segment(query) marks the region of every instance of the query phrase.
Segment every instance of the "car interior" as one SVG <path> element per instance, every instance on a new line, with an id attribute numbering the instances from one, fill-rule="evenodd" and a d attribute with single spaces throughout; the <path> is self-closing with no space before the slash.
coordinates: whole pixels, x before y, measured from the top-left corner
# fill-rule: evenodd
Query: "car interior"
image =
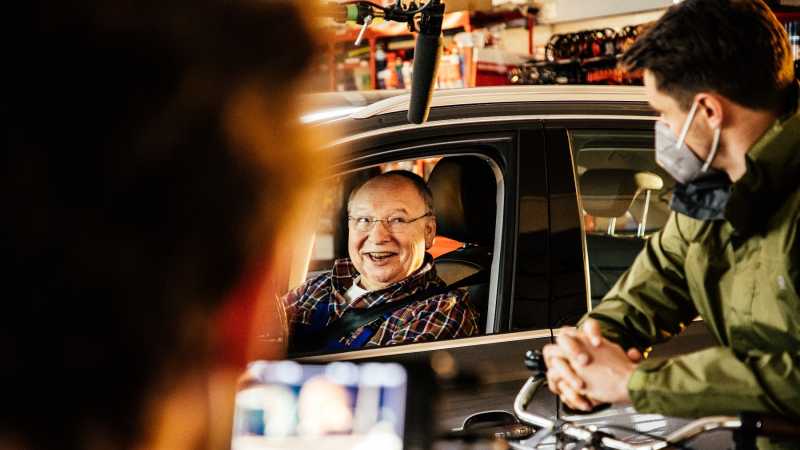
<path id="1" fill-rule="evenodd" d="M 444 158 L 439 161 L 433 169 L 428 180 L 428 185 L 433 194 L 435 211 L 437 218 L 437 234 L 462 242 L 464 246 L 434 258 L 438 275 L 449 285 L 477 273 L 485 274 L 481 283 L 469 285 L 470 300 L 480 315 L 478 324 L 480 329 L 485 329 L 489 295 L 489 273 L 491 269 L 496 213 L 496 182 L 494 174 L 486 161 L 476 156 L 467 155 Z"/>
<path id="2" fill-rule="evenodd" d="M 586 131 L 580 130 L 572 133 L 573 148 L 586 237 L 592 305 L 597 305 L 625 271 L 629 268 L 646 243 L 647 238 L 662 227 L 669 215 L 669 196 L 674 183 L 654 161 L 652 133 L 631 132 L 627 134 L 611 134 L 607 131 Z"/>
<path id="3" fill-rule="evenodd" d="M 479 316 L 478 322 L 479 329 L 485 330 L 490 295 L 489 284 L 494 249 L 498 181 L 487 158 L 476 155 L 458 155 L 391 162 L 351 172 L 331 178 L 325 190 L 306 280 L 331 268 L 334 260 L 347 256 L 348 229 L 346 223 L 348 198 L 351 190 L 362 181 L 384 172 L 400 169 L 412 171 L 425 178 L 434 197 L 434 208 L 437 220 L 437 235 L 433 247 L 429 251 L 434 257 L 437 273 L 448 285 L 466 281 L 465 288 L 469 290 L 469 299 Z"/>

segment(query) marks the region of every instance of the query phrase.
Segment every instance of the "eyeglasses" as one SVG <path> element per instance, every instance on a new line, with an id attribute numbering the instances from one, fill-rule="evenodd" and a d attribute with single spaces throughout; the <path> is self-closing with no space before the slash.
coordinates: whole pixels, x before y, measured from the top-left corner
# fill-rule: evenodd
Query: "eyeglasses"
<path id="1" fill-rule="evenodd" d="M 383 219 L 379 219 L 363 216 L 358 217 L 348 216 L 348 221 L 351 227 L 356 231 L 364 233 L 372 230 L 376 223 L 383 222 L 387 230 L 392 233 L 402 233 L 408 230 L 409 226 L 413 223 L 425 217 L 432 216 L 432 212 L 426 212 L 426 213 L 418 217 L 411 219 L 407 219 L 403 217 L 394 217 Z"/>

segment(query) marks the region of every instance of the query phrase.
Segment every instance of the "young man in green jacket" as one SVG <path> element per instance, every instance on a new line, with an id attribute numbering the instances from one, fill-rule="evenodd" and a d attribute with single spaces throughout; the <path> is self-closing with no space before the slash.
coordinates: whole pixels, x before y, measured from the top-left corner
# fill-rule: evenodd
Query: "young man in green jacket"
<path id="1" fill-rule="evenodd" d="M 643 69 L 648 101 L 661 116 L 656 128 L 656 161 L 678 181 L 671 204 L 673 211 L 663 230 L 650 238 L 645 248 L 596 309 L 585 316 L 577 330 L 563 330 L 556 343 L 545 348 L 550 389 L 572 408 L 587 410 L 601 402 L 631 402 L 638 411 L 690 417 L 720 414 L 731 415 L 746 411 L 800 419 L 800 245 L 798 241 L 800 210 L 800 117 L 797 86 L 787 36 L 768 6 L 761 0 L 686 0 L 672 8 L 626 52 L 623 62 L 630 69 Z M 701 351 L 664 360 L 641 360 L 646 349 L 681 332 L 699 314 L 719 345 Z"/>

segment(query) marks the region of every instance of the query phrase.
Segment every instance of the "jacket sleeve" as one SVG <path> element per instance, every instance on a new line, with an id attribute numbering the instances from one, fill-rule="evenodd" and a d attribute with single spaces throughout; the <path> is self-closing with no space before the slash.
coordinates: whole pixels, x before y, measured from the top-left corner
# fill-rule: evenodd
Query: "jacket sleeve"
<path id="1" fill-rule="evenodd" d="M 647 360 L 640 364 L 628 383 L 629 395 L 637 411 L 688 417 L 696 417 L 717 414 L 732 414 L 742 411 L 800 416 L 800 351 L 796 349 L 779 353 L 768 353 L 753 350 L 746 354 L 737 354 L 730 348 L 719 346 L 672 358 Z M 695 233 L 693 220 L 673 213 L 662 231 L 651 238 L 628 272 L 620 278 L 601 304 L 586 316 L 601 321 L 602 334 L 626 348 L 636 347 L 642 350 L 652 345 L 666 340 L 681 331 L 697 314 L 689 293 L 683 268 L 688 242 L 686 236 Z"/>
<path id="2" fill-rule="evenodd" d="M 598 306 L 585 316 L 599 321 L 604 335 L 627 349 L 633 347 L 643 350 L 657 343 L 662 342 L 681 332 L 698 314 L 690 296 L 683 267 L 688 244 L 680 229 L 676 214 L 672 213 L 663 229 L 651 237 L 628 271 L 622 275 Z"/>
<path id="3" fill-rule="evenodd" d="M 291 326 L 299 323 L 304 324 L 310 324 L 312 316 L 319 300 L 313 294 L 325 283 L 330 279 L 327 272 L 309 280 L 286 293 L 281 299 L 289 325 Z"/>
<path id="4" fill-rule="evenodd" d="M 292 323 L 302 321 L 299 312 L 302 307 L 303 295 L 307 287 L 306 284 L 302 284 L 286 293 L 281 299 L 283 306 L 289 322 Z"/>
<path id="5" fill-rule="evenodd" d="M 778 353 L 751 352 L 747 355 L 736 355 L 731 348 L 723 347 L 713 347 L 700 351 L 669 359 L 646 361 L 635 371 L 628 384 L 628 391 L 635 408 L 640 412 L 655 412 L 674 416 L 695 417 L 720 414 L 728 415 L 743 411 L 800 417 L 800 355 L 797 351 Z"/>

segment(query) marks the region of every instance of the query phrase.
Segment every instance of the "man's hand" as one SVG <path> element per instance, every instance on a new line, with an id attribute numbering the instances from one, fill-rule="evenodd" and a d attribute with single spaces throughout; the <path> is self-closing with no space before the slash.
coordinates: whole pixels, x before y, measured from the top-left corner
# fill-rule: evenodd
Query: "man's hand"
<path id="1" fill-rule="evenodd" d="M 603 338 L 598 345 L 592 345 L 592 361 L 588 364 L 579 365 L 574 368 L 575 373 L 583 380 L 585 385 L 582 394 L 593 401 L 603 403 L 621 403 L 630 402 L 627 386 L 630 378 L 637 367 L 637 363 L 630 360 L 629 355 L 617 344 Z"/>
<path id="2" fill-rule="evenodd" d="M 627 390 L 627 383 L 637 364 L 642 358 L 641 352 L 634 348 L 625 352 L 617 345 L 609 341 L 602 336 L 598 322 L 589 318 L 579 330 L 565 329 L 560 333 L 556 344 L 551 344 L 544 347 L 545 360 L 548 367 L 547 377 L 550 390 L 558 395 L 570 408 L 587 411 L 593 409 L 598 403 L 628 401 Z"/>
<path id="3" fill-rule="evenodd" d="M 547 367 L 548 368 L 546 374 L 549 388 L 554 394 L 558 395 L 565 404 L 573 409 L 588 411 L 594 408 L 596 404 L 582 394 L 585 387 L 584 381 L 575 373 L 567 355 L 558 344 L 548 344 L 543 349 L 543 353 Z"/>

